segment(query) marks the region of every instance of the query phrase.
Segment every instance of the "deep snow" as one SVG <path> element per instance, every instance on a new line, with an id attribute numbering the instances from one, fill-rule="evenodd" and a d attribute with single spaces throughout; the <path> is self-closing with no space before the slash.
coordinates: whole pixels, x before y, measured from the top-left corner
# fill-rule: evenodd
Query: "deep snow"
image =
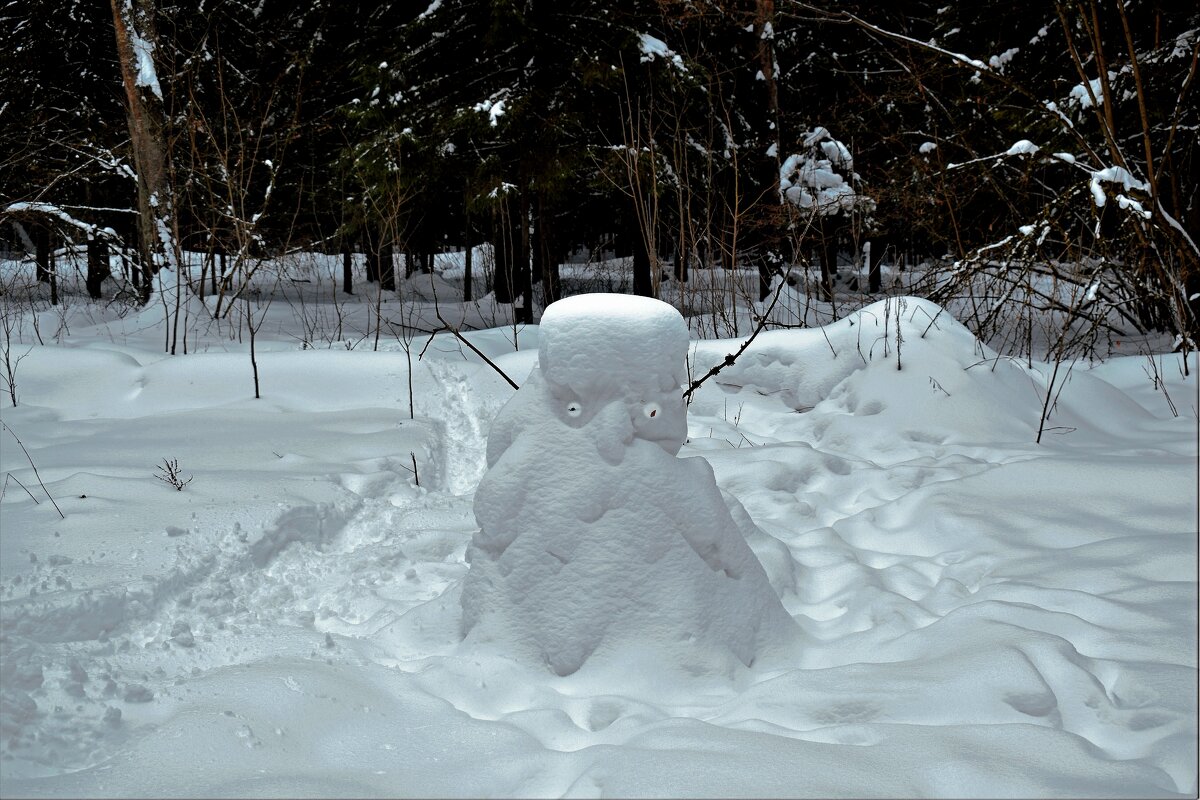
<path id="1" fill-rule="evenodd" d="M 694 674 L 661 668 L 661 655 L 638 649 L 567 675 L 460 643 L 466 550 L 477 528 L 473 507 L 492 419 L 514 393 L 502 378 L 448 334 L 410 339 L 384 337 L 379 350 L 305 350 L 313 331 L 266 324 L 257 343 L 264 399 L 254 400 L 246 347 L 225 331 L 196 333 L 189 356 L 162 355 L 161 308 L 119 318 L 79 310 L 46 346 L 20 345 L 19 406 L 2 408 L 0 538 L 0 794 L 7 796 L 1196 796 L 1197 438 L 1195 355 L 1185 380 L 1177 354 L 1154 359 L 1165 386 L 1155 387 L 1144 355 L 1073 367 L 1040 444 L 1034 444 L 1052 365 L 997 356 L 931 303 L 891 298 L 819 329 L 770 331 L 693 395 L 681 459 L 703 458 L 799 634 L 792 661 Z M 467 335 L 510 376 L 524 385 L 537 359 L 537 328 L 500 327 Z M 692 340 L 689 362 L 695 377 L 736 349 L 741 340 Z M 190 481 L 181 492 L 153 478 L 163 458 L 175 458 Z M 15 435 L 19 437 L 65 519 L 50 505 Z"/>

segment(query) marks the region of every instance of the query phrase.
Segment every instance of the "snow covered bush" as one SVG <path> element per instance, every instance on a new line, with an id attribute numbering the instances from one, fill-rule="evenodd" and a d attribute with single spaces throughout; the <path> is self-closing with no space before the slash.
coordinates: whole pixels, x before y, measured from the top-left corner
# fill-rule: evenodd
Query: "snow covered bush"
<path id="1" fill-rule="evenodd" d="M 823 297 L 828 300 L 833 298 L 833 279 L 837 271 L 837 258 L 840 236 L 859 221 L 869 230 L 876 202 L 859 191 L 860 179 L 854 168 L 854 160 L 848 147 L 833 137 L 826 128 L 819 126 L 803 137 L 802 152 L 792 154 L 780 165 L 779 178 L 780 199 L 799 209 L 800 220 L 791 227 L 798 229 L 797 238 L 802 244 L 815 233 L 820 254 Z"/>
<path id="2" fill-rule="evenodd" d="M 1200 246 L 1196 243 L 1195 156 L 1196 104 L 1191 96 L 1200 46 L 1195 9 L 1167 12 L 1162 9 L 1079 3 L 1056 5 L 1039 13 L 992 20 L 945 5 L 928 35 L 917 36 L 889 23 L 881 26 L 844 10 L 832 14 L 906 54 L 895 59 L 920 92 L 909 100 L 913 128 L 947 130 L 936 140 L 912 145 L 913 187 L 924 185 L 937 224 L 944 232 L 953 270 L 914 291 L 954 310 L 965 299 L 972 309 L 961 318 L 975 334 L 999 347 L 1047 357 L 1107 354 L 1111 340 L 1168 332 L 1184 353 L 1195 347 L 1200 309 Z M 1023 331 L 1024 341 L 996 341 L 998 330 Z M 1046 331 L 1033 330 L 1047 318 Z"/>
<path id="3" fill-rule="evenodd" d="M 780 168 L 780 192 L 782 197 L 799 208 L 820 216 L 830 216 L 858 211 L 868 212 L 874 208 L 874 202 L 857 191 L 858 176 L 854 171 L 853 157 L 846 145 L 834 138 L 826 128 L 818 126 L 803 137 L 803 152 L 790 155 Z"/>

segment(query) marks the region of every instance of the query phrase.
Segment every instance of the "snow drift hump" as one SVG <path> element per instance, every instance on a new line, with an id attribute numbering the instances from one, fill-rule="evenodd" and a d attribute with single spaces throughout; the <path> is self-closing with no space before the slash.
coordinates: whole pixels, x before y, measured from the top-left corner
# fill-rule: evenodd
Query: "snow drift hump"
<path id="1" fill-rule="evenodd" d="M 685 321 L 674 308 L 655 299 L 592 293 L 560 300 L 546 310 L 539 330 L 539 365 L 494 421 L 488 443 L 488 470 L 478 487 L 474 508 L 479 527 L 467 552 L 470 569 L 462 588 L 463 628 L 469 642 L 498 647 L 519 660 L 546 664 L 559 676 L 576 672 L 589 658 L 606 659 L 637 651 L 690 671 L 723 672 L 752 663 L 767 646 L 788 640 L 795 628 L 725 504 L 710 467 L 703 459 L 675 457 L 687 435 L 686 409 L 681 396 L 689 337 Z"/>

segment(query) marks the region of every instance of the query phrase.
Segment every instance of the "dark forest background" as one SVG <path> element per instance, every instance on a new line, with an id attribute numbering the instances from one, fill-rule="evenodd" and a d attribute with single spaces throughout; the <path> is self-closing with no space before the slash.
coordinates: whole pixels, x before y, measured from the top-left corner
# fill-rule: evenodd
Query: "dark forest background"
<path id="1" fill-rule="evenodd" d="M 870 249 L 870 264 L 940 261 L 947 271 L 942 290 L 961 293 L 1018 271 L 1074 283 L 1088 299 L 1069 311 L 1177 335 L 1177 347 L 1192 348 L 1200 302 L 1196 76 L 1200 13 L 1194 4 L 1159 1 L 802 3 L 785 0 L 405 0 L 397 2 L 242 0 L 68 0 L 5 3 L 0 23 L 0 236 L 9 251 L 46 254 L 66 241 L 89 247 L 88 291 L 103 296 L 113 253 L 121 253 L 142 302 L 150 298 L 155 272 L 177 268 L 188 252 L 214 254 L 211 281 L 229 279 L 243 259 L 297 250 L 367 254 L 367 280 L 394 287 L 396 269 L 430 270 L 433 252 L 490 242 L 496 254 L 489 289 L 527 314 L 560 294 L 558 265 L 577 248 L 605 247 L 634 258 L 634 292 L 654 295 L 660 279 L 686 280 L 691 270 L 740 265 L 759 272 L 759 300 L 788 265 Z M 833 213 L 792 201 L 780 191 L 792 155 L 836 173 L 855 198 Z M 853 162 L 828 156 L 843 146 Z"/>

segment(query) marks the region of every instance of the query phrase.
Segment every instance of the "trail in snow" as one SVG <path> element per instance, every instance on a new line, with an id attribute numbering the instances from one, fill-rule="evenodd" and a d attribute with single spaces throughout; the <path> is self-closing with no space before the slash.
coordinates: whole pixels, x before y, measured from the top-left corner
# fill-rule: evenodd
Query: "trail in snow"
<path id="1" fill-rule="evenodd" d="M 429 370 L 437 384 L 437 391 L 421 401 L 422 411 L 431 418 L 438 420 L 443 432 L 440 438 L 440 486 L 455 495 L 462 495 L 473 491 L 486 469 L 487 421 L 497 410 L 483 407 L 471 386 L 467 372 L 462 366 L 443 361 L 430 361 Z"/>

